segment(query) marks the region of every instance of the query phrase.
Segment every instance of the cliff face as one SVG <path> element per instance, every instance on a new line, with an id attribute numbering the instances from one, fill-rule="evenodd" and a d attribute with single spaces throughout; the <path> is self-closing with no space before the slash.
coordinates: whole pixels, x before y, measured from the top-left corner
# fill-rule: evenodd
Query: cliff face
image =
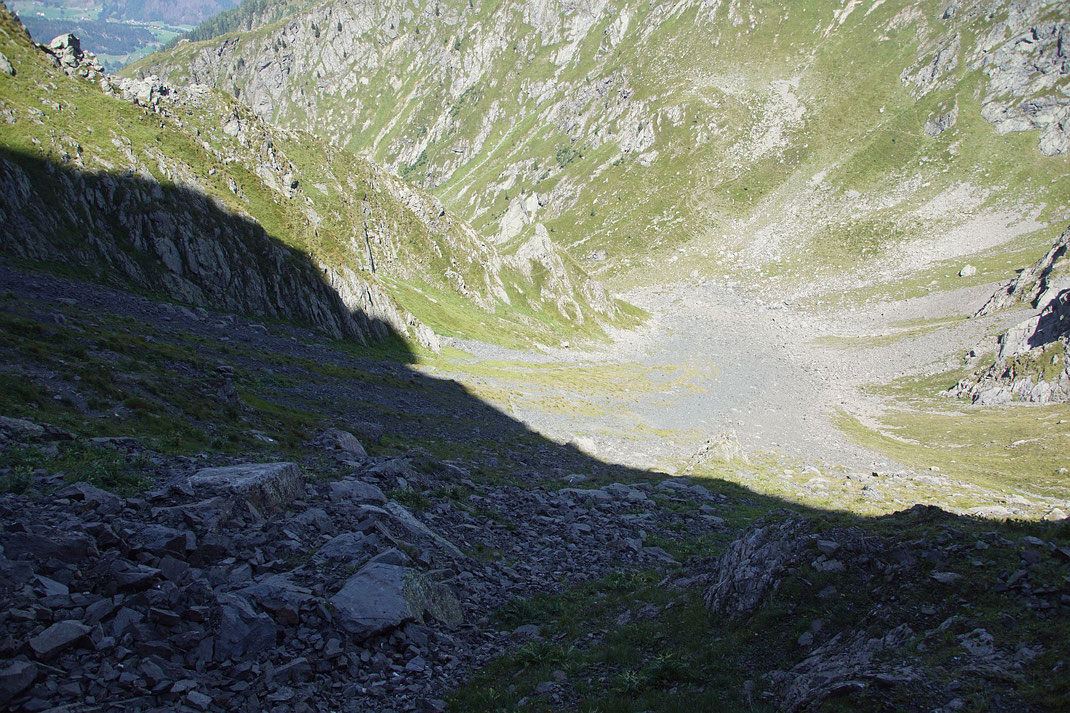
<path id="1" fill-rule="evenodd" d="M 825 1 L 812 5 L 684 1 L 667 5 L 614 0 L 584 5 L 453 0 L 414 3 L 328 0 L 270 24 L 245 23 L 239 32 L 177 46 L 128 70 L 213 85 L 235 94 L 259 115 L 283 126 L 304 127 L 348 150 L 366 154 L 432 192 L 485 237 L 514 249 L 534 236 L 540 225 L 590 271 L 630 284 L 692 273 L 785 272 L 803 277 L 892 254 L 977 214 L 1033 204 L 1065 210 L 1070 91 L 1065 3 L 1047 0 L 983 2 Z M 920 215 L 917 206 L 931 202 L 941 210 Z"/>
<path id="2" fill-rule="evenodd" d="M 202 85 L 173 87 L 155 78 L 137 80 L 108 77 L 72 37 L 43 50 L 34 47 L 18 23 L 4 12 L 3 51 L 13 72 L 2 74 L 0 153 L 0 226 L 5 231 L 4 252 L 29 259 L 72 264 L 192 303 L 306 322 L 336 337 L 376 338 L 390 331 L 437 349 L 435 333 L 414 313 L 434 305 L 438 294 L 458 300 L 469 320 L 490 319 L 492 311 L 536 289 L 533 281 L 507 265 L 468 225 L 448 214 L 440 202 L 363 159 L 324 146 L 306 134 L 271 128 L 231 97 Z M 580 305 L 593 333 L 600 321 L 619 318 L 621 306 L 613 301 Z M 540 323 L 566 325 L 575 315 L 558 311 Z M 512 322 L 517 334 L 541 321 L 537 318 Z"/>

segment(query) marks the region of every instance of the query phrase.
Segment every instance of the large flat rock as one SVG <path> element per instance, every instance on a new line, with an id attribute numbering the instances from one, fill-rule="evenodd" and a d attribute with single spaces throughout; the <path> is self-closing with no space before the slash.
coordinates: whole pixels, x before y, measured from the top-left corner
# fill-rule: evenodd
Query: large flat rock
<path id="1" fill-rule="evenodd" d="M 338 623 L 345 630 L 359 637 L 368 637 L 391 630 L 405 623 L 414 621 L 422 623 L 429 617 L 453 627 L 460 621 L 460 605 L 448 587 L 432 582 L 423 575 L 411 568 L 378 562 L 371 562 L 355 573 L 329 601 L 335 610 Z"/>
<path id="2" fill-rule="evenodd" d="M 303 476 L 297 465 L 291 462 L 276 463 L 261 463 L 202 469 L 189 478 L 189 483 L 194 490 L 213 494 L 227 493 L 243 500 L 256 515 L 263 518 L 284 508 L 303 493 L 304 485 Z"/>

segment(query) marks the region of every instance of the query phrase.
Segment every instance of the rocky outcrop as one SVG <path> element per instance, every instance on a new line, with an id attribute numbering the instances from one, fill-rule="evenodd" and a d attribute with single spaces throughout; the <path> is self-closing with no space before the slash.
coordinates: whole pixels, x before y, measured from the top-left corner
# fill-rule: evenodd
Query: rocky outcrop
<path id="1" fill-rule="evenodd" d="M 1070 312 L 1070 228 L 1067 228 L 1042 257 L 997 291 L 973 316 L 986 316 L 1003 309 L 1028 305 L 1038 309 L 1035 315 L 1017 324 L 999 336 L 997 352 L 994 363 L 963 379 L 946 394 L 984 405 L 1003 404 L 1014 401 L 1036 403 L 1053 403 L 1070 401 Z"/>
<path id="2" fill-rule="evenodd" d="M 706 605 L 711 611 L 733 618 L 743 617 L 753 613 L 771 592 L 775 591 L 788 568 L 794 566 L 811 545 L 807 523 L 797 520 L 788 520 L 756 528 L 740 539 L 733 542 L 719 559 L 710 577 L 711 584 L 705 594 Z"/>
<path id="3" fill-rule="evenodd" d="M 997 290 L 987 302 L 975 313 L 975 317 L 984 316 L 1006 308 L 1028 304 L 1036 308 L 1041 308 L 1051 300 L 1057 292 L 1070 286 L 1070 258 L 1067 254 L 1070 243 L 1070 228 L 1067 228 L 1056 240 L 1050 249 L 1039 259 L 1004 286 Z"/>
<path id="4" fill-rule="evenodd" d="M 373 333 L 372 323 L 365 315 L 350 310 L 303 256 L 266 235 L 258 224 L 220 209 L 217 204 L 203 195 L 135 178 L 68 171 L 25 156 L 0 156 L 0 229 L 8 236 L 2 251 L 26 259 L 63 263 L 101 273 L 191 304 L 303 322 L 338 338 L 368 339 Z"/>
<path id="5" fill-rule="evenodd" d="M 948 394 L 985 405 L 1002 404 L 1014 401 L 1037 403 L 1070 403 L 1070 287 L 1051 297 L 1044 297 L 1047 301 L 1037 315 L 1016 325 L 999 337 L 999 346 L 994 364 L 959 382 Z"/>
<path id="6" fill-rule="evenodd" d="M 1051 157 L 1070 150 L 1070 20 L 1052 12 L 1061 5 L 1060 0 L 1029 0 L 1025 2 L 999 3 L 986 7 L 971 5 L 961 8 L 957 2 L 949 5 L 954 11 L 943 13 L 935 33 L 920 30 L 922 53 L 917 64 L 903 72 L 900 79 L 912 85 L 916 94 L 923 95 L 936 89 L 953 87 L 966 70 L 984 73 L 981 116 L 993 125 L 1000 134 L 1029 130 L 1039 131 L 1038 150 Z M 928 120 L 924 129 L 934 137 L 954 123 L 955 115 L 946 114 Z M 975 40 L 964 46 L 962 31 L 969 27 Z"/>

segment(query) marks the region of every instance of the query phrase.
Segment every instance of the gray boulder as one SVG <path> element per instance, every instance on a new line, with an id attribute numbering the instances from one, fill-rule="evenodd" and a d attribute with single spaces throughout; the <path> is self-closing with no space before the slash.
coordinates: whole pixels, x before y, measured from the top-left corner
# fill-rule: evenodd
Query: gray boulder
<path id="1" fill-rule="evenodd" d="M 1070 286 L 1070 228 L 1067 228 L 1055 241 L 1052 246 L 1043 256 L 1008 283 L 996 291 L 974 316 L 978 317 L 990 314 L 1002 309 L 1027 303 L 1036 308 L 1041 308 L 1061 290 Z"/>
<path id="2" fill-rule="evenodd" d="M 301 471 L 293 462 L 246 464 L 225 467 L 202 469 L 189 478 L 189 485 L 199 494 L 228 494 L 242 500 L 258 517 L 265 518 L 270 514 L 283 509 L 302 494 L 304 485 Z"/>
<path id="3" fill-rule="evenodd" d="M 350 456 L 358 458 L 366 458 L 368 454 L 362 445 L 352 433 L 335 428 L 330 428 L 323 432 L 317 440 L 320 445 L 329 449 L 340 451 Z"/>
<path id="4" fill-rule="evenodd" d="M 52 625 L 36 636 L 30 639 L 29 646 L 36 657 L 42 660 L 49 660 L 82 641 L 88 636 L 91 628 L 75 620 L 63 620 Z"/>
<path id="5" fill-rule="evenodd" d="M 377 562 L 368 564 L 347 580 L 343 587 L 329 600 L 335 612 L 338 625 L 355 636 L 365 638 L 394 629 L 408 622 L 424 623 L 430 617 L 450 627 L 457 625 L 461 620 L 460 605 L 448 587 L 434 583 L 418 572 L 410 568 Z"/>
<path id="6" fill-rule="evenodd" d="M 6 704 L 14 698 L 28 689 L 34 682 L 38 674 L 38 666 L 24 657 L 10 662 L 7 666 L 0 668 L 0 705 Z"/>
<path id="7" fill-rule="evenodd" d="M 797 561 L 810 540 L 806 533 L 805 523 L 798 520 L 787 520 L 780 523 L 755 528 L 731 544 L 718 561 L 712 576 L 712 583 L 705 595 L 706 604 L 712 611 L 735 618 L 750 614 L 758 608 L 768 592 L 777 588 L 788 567 Z"/>
<path id="8" fill-rule="evenodd" d="M 330 483 L 330 499 L 334 502 L 345 502 L 385 504 L 388 500 L 383 493 L 377 486 L 352 478 Z"/>
<path id="9" fill-rule="evenodd" d="M 215 640 L 215 658 L 220 661 L 228 659 L 238 660 L 275 646 L 278 629 L 271 617 L 255 610 L 248 600 L 236 594 L 228 594 L 220 597 L 221 611 L 218 635 Z"/>
<path id="10" fill-rule="evenodd" d="M 366 549 L 365 535 L 355 532 L 347 532 L 333 538 L 321 547 L 314 556 L 315 561 L 355 562 L 363 560 L 369 556 Z"/>
<path id="11" fill-rule="evenodd" d="M 9 76 L 15 76 L 16 71 L 8 58 L 2 53 L 0 53 L 0 72 Z"/>

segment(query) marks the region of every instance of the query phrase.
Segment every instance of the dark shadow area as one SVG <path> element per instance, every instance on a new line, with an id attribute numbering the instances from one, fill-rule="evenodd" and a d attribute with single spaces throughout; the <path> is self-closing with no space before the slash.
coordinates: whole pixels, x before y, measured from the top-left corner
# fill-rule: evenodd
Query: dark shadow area
<path id="1" fill-rule="evenodd" d="M 89 173 L 26 154 L 0 149 L 0 254 L 60 266 L 73 277 L 90 278 L 121 288 L 135 288 L 191 305 L 308 325 L 333 338 L 404 343 L 389 324 L 348 307 L 306 255 L 265 232 L 255 220 L 229 212 L 210 197 L 186 188 L 162 184 L 129 174 Z"/>
<path id="2" fill-rule="evenodd" d="M 1043 346 L 1070 335 L 1070 289 L 1064 289 L 1053 298 L 1040 314 L 1035 330 L 1027 339 L 1027 343 L 1030 348 Z"/>

